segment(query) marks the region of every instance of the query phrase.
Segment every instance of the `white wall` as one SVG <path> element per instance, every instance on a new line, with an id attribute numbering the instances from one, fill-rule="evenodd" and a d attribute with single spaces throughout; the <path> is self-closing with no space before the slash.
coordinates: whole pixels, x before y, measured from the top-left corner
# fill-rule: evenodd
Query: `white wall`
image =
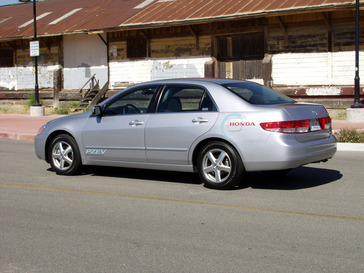
<path id="1" fill-rule="evenodd" d="M 16 67 L 0 68 L 0 89 L 17 90 L 34 90 L 35 86 L 35 68 L 31 62 L 30 66 L 22 67 Z M 38 65 L 38 85 L 40 89 L 53 88 L 53 79 L 54 71 L 60 67 L 57 65 Z"/>
<path id="2" fill-rule="evenodd" d="M 101 88 L 108 80 L 107 51 L 107 47 L 98 35 L 77 34 L 79 35 L 67 35 L 63 36 L 64 48 L 64 89 L 78 89 L 82 87 L 92 75 L 96 74 L 96 79 L 99 80 Z M 106 41 L 106 35 L 102 35 L 104 38 Z"/>
<path id="3" fill-rule="evenodd" d="M 313 86 L 348 85 L 354 85 L 355 69 L 355 52 L 350 52 L 318 53 L 298 53 L 278 54 L 273 56 L 272 61 L 273 68 L 272 76 L 274 85 L 307 86 Z M 360 67 L 359 72 L 361 78 L 364 78 L 364 52 L 360 52 Z"/>
<path id="4" fill-rule="evenodd" d="M 272 75 L 274 85 L 299 86 L 308 86 L 307 95 L 339 95 L 341 90 L 338 86 L 354 86 L 355 68 L 355 52 L 336 52 L 334 53 L 299 53 L 277 54 L 272 57 L 273 70 Z M 112 90 L 126 83 L 134 83 L 169 78 L 204 77 L 204 66 L 207 61 L 211 61 L 210 57 L 182 57 L 178 58 L 152 59 L 133 61 L 128 60 L 114 62 L 110 62 L 110 81 L 109 86 Z M 79 89 L 94 73 L 102 86 L 108 81 L 107 52 L 105 44 L 96 35 L 73 35 L 64 37 L 64 54 L 65 58 L 64 77 L 64 89 Z M 20 67 L 0 68 L 0 89 L 19 90 L 34 90 L 35 81 L 34 66 L 31 62 L 28 67 Z M 53 88 L 53 72 L 60 66 L 56 65 L 39 65 L 38 70 L 38 80 L 40 88 Z M 364 80 L 364 52 L 360 52 L 360 78 Z M 91 48 L 86 50 L 86 46 Z"/>
<path id="5" fill-rule="evenodd" d="M 151 80 L 155 80 L 171 78 L 189 78 L 194 77 L 199 78 L 204 77 L 204 66 L 207 61 L 211 61 L 211 57 L 182 57 L 180 58 L 150 59 L 144 60 L 130 61 L 130 60 L 110 62 L 110 82 L 109 84 L 110 88 L 116 88 L 126 83 L 137 83 Z"/>

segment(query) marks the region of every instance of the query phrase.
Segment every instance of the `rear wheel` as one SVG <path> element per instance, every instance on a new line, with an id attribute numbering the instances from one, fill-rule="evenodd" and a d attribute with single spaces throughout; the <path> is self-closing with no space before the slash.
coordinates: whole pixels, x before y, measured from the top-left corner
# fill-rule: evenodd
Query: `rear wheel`
<path id="1" fill-rule="evenodd" d="M 207 143 L 202 149 L 198 157 L 197 167 L 200 178 L 207 187 L 218 189 L 230 189 L 238 185 L 243 175 L 244 171 L 244 167 L 239 155 L 234 148 L 227 144 L 219 141 Z"/>
<path id="2" fill-rule="evenodd" d="M 48 151 L 48 157 L 50 161 L 51 168 L 58 174 L 65 175 L 71 175 L 75 174 L 79 172 L 81 168 L 81 159 L 79 150 L 76 141 L 70 136 L 65 134 L 61 134 L 63 135 L 56 136 L 52 141 Z"/>

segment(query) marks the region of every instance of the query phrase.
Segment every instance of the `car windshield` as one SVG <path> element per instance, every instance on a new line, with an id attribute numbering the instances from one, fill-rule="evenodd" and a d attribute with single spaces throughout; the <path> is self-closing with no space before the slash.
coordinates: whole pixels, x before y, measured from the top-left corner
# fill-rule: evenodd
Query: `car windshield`
<path id="1" fill-rule="evenodd" d="M 278 93 L 268 88 L 258 84 L 247 82 L 241 82 L 237 83 L 235 82 L 231 82 L 233 83 L 223 84 L 223 86 L 241 98 L 248 102 L 252 104 L 261 105 L 284 104 L 295 102 L 293 100 L 286 96 Z"/>

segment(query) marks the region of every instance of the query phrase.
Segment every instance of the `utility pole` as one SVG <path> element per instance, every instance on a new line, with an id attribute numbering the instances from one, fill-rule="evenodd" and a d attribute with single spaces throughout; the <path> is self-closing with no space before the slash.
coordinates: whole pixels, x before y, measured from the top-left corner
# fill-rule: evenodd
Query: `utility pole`
<path id="1" fill-rule="evenodd" d="M 37 26 L 36 5 L 36 0 L 19 0 L 19 2 L 33 2 L 33 12 L 34 24 L 33 22 L 34 30 L 34 36 L 33 41 L 30 41 L 30 57 L 34 57 L 35 65 L 35 101 L 33 105 L 30 110 L 30 115 L 33 116 L 43 116 L 44 114 L 44 107 L 40 104 L 39 99 L 39 95 L 38 74 L 38 58 L 40 49 L 39 45 L 39 41 L 37 39 Z"/>
<path id="2" fill-rule="evenodd" d="M 34 26 L 34 41 L 37 42 L 38 46 L 38 54 L 35 54 L 34 59 L 35 57 L 35 104 L 34 102 L 33 106 L 41 106 L 41 105 L 39 101 L 39 95 L 38 76 L 38 65 L 39 47 L 39 41 L 37 41 L 37 37 L 36 12 L 36 0 L 33 0 L 33 8 Z"/>
<path id="3" fill-rule="evenodd" d="M 350 108 L 364 108 L 363 104 L 361 104 L 360 99 L 360 85 L 359 66 L 359 25 L 360 13 L 359 0 L 356 0 L 356 13 L 355 42 L 355 80 L 354 78 L 355 84 L 355 95 L 354 104 L 350 106 L 352 107 Z"/>

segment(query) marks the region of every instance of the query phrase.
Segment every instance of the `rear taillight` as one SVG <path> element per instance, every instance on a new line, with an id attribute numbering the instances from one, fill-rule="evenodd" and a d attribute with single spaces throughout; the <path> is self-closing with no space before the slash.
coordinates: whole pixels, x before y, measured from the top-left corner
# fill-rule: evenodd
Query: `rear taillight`
<path id="1" fill-rule="evenodd" d="M 285 121 L 279 122 L 271 122 L 261 123 L 260 125 L 263 129 L 267 131 L 283 133 L 290 134 L 298 134 L 307 133 L 311 131 L 316 131 L 321 129 L 322 130 L 331 130 L 331 119 L 330 117 L 326 117 L 324 118 L 320 118 L 312 121 L 310 120 Z M 315 126 L 316 123 L 318 125 L 319 122 L 320 126 Z"/>
<path id="2" fill-rule="evenodd" d="M 327 118 L 321 118 L 319 119 L 320 125 L 322 130 L 330 130 L 331 128 L 331 118 L 329 117 L 325 117 Z"/>
<path id="3" fill-rule="evenodd" d="M 309 132 L 310 124 L 310 120 L 301 120 L 297 121 L 293 121 L 273 122 L 261 123 L 260 126 L 265 130 L 273 132 L 277 132 L 290 134 L 299 133 L 305 133 Z"/>

